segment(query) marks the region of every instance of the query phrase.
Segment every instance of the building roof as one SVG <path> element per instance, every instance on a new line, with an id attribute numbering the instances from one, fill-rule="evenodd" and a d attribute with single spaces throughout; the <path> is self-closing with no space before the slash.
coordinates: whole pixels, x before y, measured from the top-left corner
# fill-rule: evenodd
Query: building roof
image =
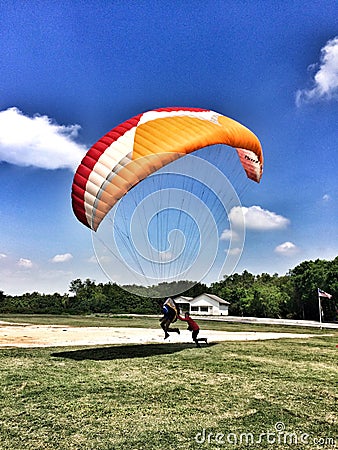
<path id="1" fill-rule="evenodd" d="M 230 305 L 230 303 L 221 298 L 216 295 L 207 293 L 203 293 L 193 298 L 194 297 L 179 296 L 174 299 L 175 301 L 179 303 L 180 301 L 180 299 L 188 303 L 203 295 L 204 295 L 222 304 Z"/>
<path id="2" fill-rule="evenodd" d="M 180 299 L 185 300 L 183 301 L 189 302 L 194 299 L 192 298 L 194 297 L 181 296 L 179 296 L 174 299 L 174 300 L 178 302 L 179 302 Z"/>
<path id="3" fill-rule="evenodd" d="M 200 296 L 195 297 L 195 299 L 201 296 L 202 295 L 204 295 L 211 298 L 212 299 L 222 304 L 230 305 L 230 303 L 221 298 L 216 295 L 207 293 L 203 293 L 203 294 L 198 295 Z"/>

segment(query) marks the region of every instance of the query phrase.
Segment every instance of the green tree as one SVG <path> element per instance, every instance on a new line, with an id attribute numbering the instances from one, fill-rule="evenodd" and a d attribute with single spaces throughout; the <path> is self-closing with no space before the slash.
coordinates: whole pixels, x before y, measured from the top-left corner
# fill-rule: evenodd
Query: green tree
<path id="1" fill-rule="evenodd" d="M 297 305 L 298 312 L 301 318 L 306 319 L 319 320 L 318 292 L 318 288 L 322 289 L 333 294 L 332 300 L 326 299 L 322 301 L 322 305 L 324 312 L 324 320 L 333 320 L 335 317 L 335 299 L 337 295 L 336 287 L 337 281 L 337 258 L 332 261 L 321 260 L 309 261 L 303 262 L 290 271 L 290 274 L 293 285 L 294 304 Z"/>

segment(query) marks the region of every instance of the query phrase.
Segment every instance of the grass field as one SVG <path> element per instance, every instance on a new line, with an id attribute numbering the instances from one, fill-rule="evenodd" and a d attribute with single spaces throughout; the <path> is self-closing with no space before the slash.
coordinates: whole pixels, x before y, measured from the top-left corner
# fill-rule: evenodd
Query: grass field
<path id="1" fill-rule="evenodd" d="M 244 448 L 261 449 L 322 449 L 338 447 L 337 424 L 337 381 L 338 333 L 329 331 L 333 336 L 320 336 L 319 330 L 299 328 L 299 332 L 307 332 L 318 335 L 310 339 L 221 343 L 199 349 L 186 344 L 158 344 L 79 348 L 0 349 L 0 384 L 1 388 L 0 419 L 0 449 L 78 449 L 113 450 L 240 449 Z M 158 319 L 92 318 L 26 317 L 21 320 L 27 322 L 90 326 L 142 326 L 158 326 Z M 202 327 L 233 331 L 285 331 L 285 327 L 277 327 L 214 323 L 209 322 Z M 13 317 L 6 317 L 6 320 L 19 321 Z"/>

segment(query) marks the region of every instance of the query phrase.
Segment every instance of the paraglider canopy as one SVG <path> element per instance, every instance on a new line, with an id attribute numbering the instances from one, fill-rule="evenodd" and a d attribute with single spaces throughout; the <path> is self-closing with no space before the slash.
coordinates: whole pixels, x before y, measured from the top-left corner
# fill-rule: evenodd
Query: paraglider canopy
<path id="1" fill-rule="evenodd" d="M 248 177 L 258 183 L 261 179 L 263 167 L 263 158 L 261 146 L 257 137 L 249 130 L 239 123 L 214 111 L 203 109 L 179 107 L 171 107 L 153 110 L 138 115 L 126 121 L 114 128 L 94 144 L 83 159 L 75 174 L 72 189 L 72 202 L 73 210 L 78 220 L 88 227 L 96 231 L 104 218 L 116 203 L 133 187 L 148 176 L 164 166 L 179 158 L 202 148 L 216 144 L 224 144 L 236 149 L 240 161 Z"/>

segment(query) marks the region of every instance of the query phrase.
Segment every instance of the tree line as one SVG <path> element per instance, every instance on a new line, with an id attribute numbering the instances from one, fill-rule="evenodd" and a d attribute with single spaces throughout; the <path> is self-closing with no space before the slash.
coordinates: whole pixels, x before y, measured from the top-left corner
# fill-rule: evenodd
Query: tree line
<path id="1" fill-rule="evenodd" d="M 89 279 L 84 280 L 78 279 L 71 281 L 68 294 L 43 294 L 36 292 L 15 296 L 7 295 L 0 290 L 0 313 L 45 314 L 94 314 L 98 313 L 111 314 L 131 313 L 142 314 L 159 314 L 161 310 L 160 306 L 167 292 L 174 289 L 182 295 L 193 297 L 205 292 L 215 294 L 230 302 L 229 315 L 296 319 L 319 320 L 318 294 L 317 289 L 319 288 L 331 294 L 332 298 L 322 298 L 323 320 L 332 321 L 337 319 L 338 279 L 338 257 L 331 261 L 324 260 L 306 261 L 302 262 L 284 276 L 266 274 L 255 275 L 245 271 L 240 274 L 236 273 L 208 286 L 202 283 L 197 283 L 181 281 L 172 283 L 162 283 L 158 285 L 149 287 L 133 286 L 120 286 L 114 283 L 97 283 Z"/>

